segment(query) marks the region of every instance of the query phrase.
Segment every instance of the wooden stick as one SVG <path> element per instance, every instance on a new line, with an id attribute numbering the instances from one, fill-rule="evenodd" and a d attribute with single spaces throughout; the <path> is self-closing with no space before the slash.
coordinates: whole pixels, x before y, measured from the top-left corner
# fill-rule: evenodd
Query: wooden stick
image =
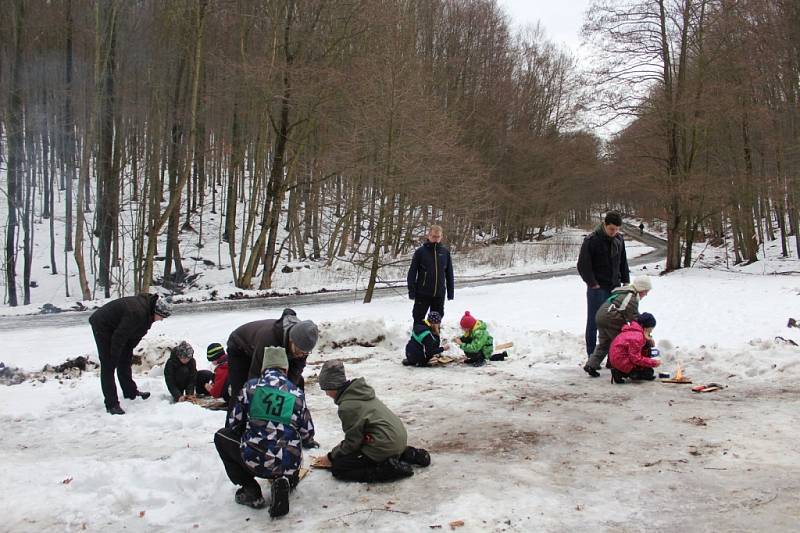
<path id="1" fill-rule="evenodd" d="M 514 346 L 513 342 L 507 342 L 495 346 L 493 350 L 504 350 L 510 348 Z"/>

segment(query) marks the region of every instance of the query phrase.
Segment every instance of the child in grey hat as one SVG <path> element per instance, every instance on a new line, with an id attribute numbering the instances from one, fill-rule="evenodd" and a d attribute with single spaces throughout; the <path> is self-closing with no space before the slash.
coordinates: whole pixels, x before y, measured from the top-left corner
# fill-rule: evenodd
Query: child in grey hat
<path id="1" fill-rule="evenodd" d="M 414 475 L 410 465 L 427 466 L 431 463 L 428 451 L 407 446 L 407 433 L 403 423 L 390 409 L 377 398 L 374 389 L 366 383 L 365 378 L 347 379 L 342 361 L 332 359 L 324 364 L 319 375 L 319 387 L 336 403 L 345 436 L 343 440 L 326 455 L 321 466 L 330 466 L 333 476 L 342 480 L 365 482 L 390 481 Z"/>

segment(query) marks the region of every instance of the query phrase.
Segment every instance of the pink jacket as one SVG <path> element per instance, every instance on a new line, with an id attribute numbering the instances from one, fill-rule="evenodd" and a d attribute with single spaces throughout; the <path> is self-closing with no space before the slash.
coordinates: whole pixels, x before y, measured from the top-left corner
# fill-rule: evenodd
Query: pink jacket
<path id="1" fill-rule="evenodd" d="M 623 326 L 620 333 L 613 341 L 610 348 L 609 357 L 610 363 L 612 367 L 626 374 L 630 372 L 637 367 L 656 367 L 656 360 L 642 355 L 642 350 L 647 343 L 642 327 L 636 322 L 632 322 Z"/>

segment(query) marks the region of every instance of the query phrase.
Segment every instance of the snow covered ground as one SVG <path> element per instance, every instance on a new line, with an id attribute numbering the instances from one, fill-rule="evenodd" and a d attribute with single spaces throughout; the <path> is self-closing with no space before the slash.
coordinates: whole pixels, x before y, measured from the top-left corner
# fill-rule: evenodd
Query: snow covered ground
<path id="1" fill-rule="evenodd" d="M 449 531 L 451 521 L 464 520 L 458 531 L 795 531 L 800 517 L 800 454 L 797 450 L 800 364 L 800 330 L 785 327 L 789 316 L 799 317 L 800 277 L 768 276 L 694 269 L 654 278 L 654 290 L 640 305 L 659 319 L 654 335 L 662 349 L 663 369 L 674 372 L 678 360 L 696 383 L 714 381 L 728 386 L 722 391 L 699 395 L 684 385 L 653 383 L 610 385 L 606 371 L 601 379 L 589 379 L 583 372 L 584 287 L 576 276 L 459 290 L 446 308 L 445 335 L 453 336 L 464 309 L 487 321 L 497 342 L 514 341 L 511 359 L 482 367 L 408 368 L 399 365 L 409 329 L 411 302 L 401 297 L 385 298 L 368 305 L 356 303 L 298 307 L 298 314 L 321 323 L 322 337 L 306 371 L 308 399 L 317 428 L 322 453 L 337 443 L 342 436 L 334 404 L 317 389 L 314 377 L 322 360 L 346 358 L 350 376 L 363 376 L 408 425 L 411 444 L 431 450 L 433 465 L 402 482 L 380 485 L 344 484 L 322 471 L 311 471 L 292 497 L 290 515 L 272 525 L 266 512 L 238 506 L 212 442 L 213 432 L 223 424 L 224 415 L 188 404 L 170 405 L 159 365 L 134 375 L 141 388 L 155 393 L 148 401 L 123 401 L 126 416 L 111 417 L 104 412 L 97 373 L 85 372 L 79 379 L 36 381 L 0 388 L 0 445 L 4 451 L 0 493 L 5 509 L 2 529 L 11 531 L 72 530 L 115 531 L 257 531 L 276 527 L 305 531 Z M 29 370 L 95 351 L 89 326 L 4 331 L 2 362 Z M 155 325 L 139 346 L 152 360 L 163 346 L 183 338 L 191 342 L 200 356 L 210 341 L 224 342 L 229 332 L 244 321 L 277 316 L 281 309 L 266 307 L 262 310 L 175 316 Z"/>

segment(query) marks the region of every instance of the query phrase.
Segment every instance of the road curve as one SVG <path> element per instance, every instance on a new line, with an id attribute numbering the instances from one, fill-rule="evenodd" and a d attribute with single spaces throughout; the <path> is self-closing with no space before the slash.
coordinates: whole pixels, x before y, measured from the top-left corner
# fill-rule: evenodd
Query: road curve
<path id="1" fill-rule="evenodd" d="M 174 308 L 177 315 L 260 308 L 264 307 L 277 308 L 299 306 L 323 303 L 362 302 L 364 290 L 341 290 L 306 294 L 234 300 L 205 301 L 176 304 Z M 10 316 L 0 318 L 0 331 L 41 327 L 66 327 L 87 322 L 92 311 L 70 311 L 57 314 Z M 483 277 L 475 279 L 458 279 L 458 288 L 511 283 L 528 280 L 546 279 L 576 274 L 575 266 L 566 269 L 520 274 L 489 278 Z M 625 223 L 626 237 L 637 240 L 653 248 L 650 252 L 629 260 L 630 266 L 653 263 L 662 260 L 666 254 L 666 241 L 651 234 L 639 235 L 639 228 Z M 373 299 L 407 294 L 404 285 L 376 288 L 373 294 Z"/>

